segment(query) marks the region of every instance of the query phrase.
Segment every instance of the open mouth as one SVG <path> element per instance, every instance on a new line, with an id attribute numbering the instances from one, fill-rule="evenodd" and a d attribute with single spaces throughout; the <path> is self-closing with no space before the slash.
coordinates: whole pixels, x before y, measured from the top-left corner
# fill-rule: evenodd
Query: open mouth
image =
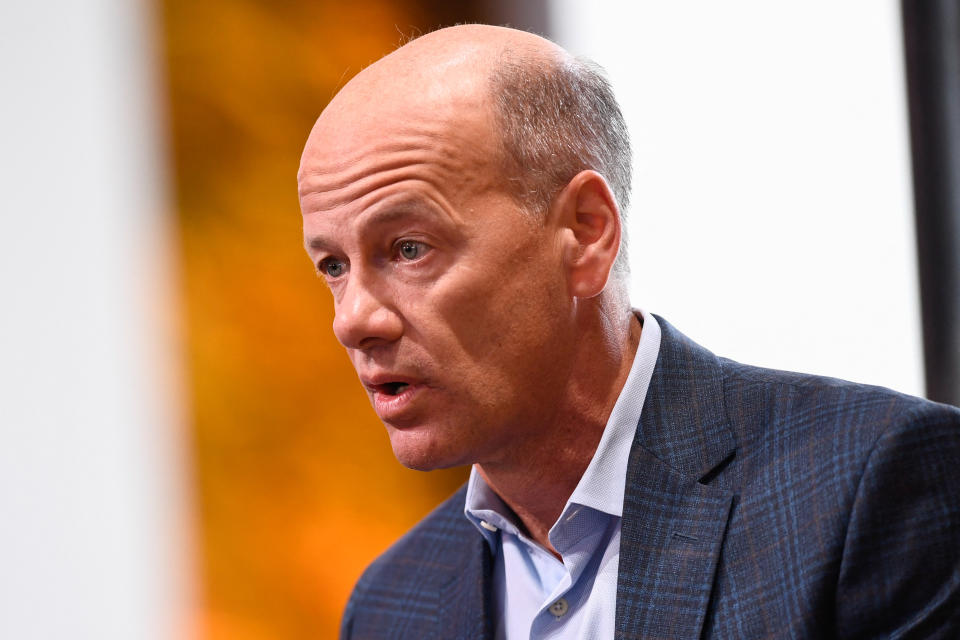
<path id="1" fill-rule="evenodd" d="M 381 391 L 386 394 L 392 396 L 398 395 L 410 386 L 408 383 L 400 382 L 390 382 L 379 385 Z"/>

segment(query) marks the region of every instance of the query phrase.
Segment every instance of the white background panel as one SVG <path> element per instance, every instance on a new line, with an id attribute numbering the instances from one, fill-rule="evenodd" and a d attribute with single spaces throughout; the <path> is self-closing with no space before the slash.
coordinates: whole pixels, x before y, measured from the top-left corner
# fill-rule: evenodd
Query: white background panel
<path id="1" fill-rule="evenodd" d="M 153 639 L 180 637 L 190 623 L 191 594 L 182 410 L 170 318 L 176 315 L 162 156 L 149 11 L 143 3 L 124 0 L 82 2 L 52 1 L 0 3 L 0 186 L 3 247 L 0 261 L 0 638 Z"/>
<path id="2" fill-rule="evenodd" d="M 551 0 L 552 34 L 564 47 L 594 59 L 608 70 L 631 128 L 635 164 L 633 201 L 628 228 L 631 237 L 632 299 L 636 306 L 658 313 L 714 352 L 753 364 L 832 375 L 920 394 L 923 390 L 920 327 L 912 213 L 907 120 L 898 6 L 894 1 L 861 0 L 793 2 L 736 1 L 634 2 Z"/>

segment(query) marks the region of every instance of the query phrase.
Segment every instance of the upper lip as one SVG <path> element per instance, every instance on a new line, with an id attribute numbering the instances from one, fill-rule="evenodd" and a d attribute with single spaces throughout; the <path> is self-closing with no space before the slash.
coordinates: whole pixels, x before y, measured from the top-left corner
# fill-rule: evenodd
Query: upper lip
<path id="1" fill-rule="evenodd" d="M 361 382 L 366 389 L 373 392 L 384 391 L 386 385 L 400 383 L 411 385 L 417 384 L 420 380 L 412 376 L 385 372 L 377 372 L 379 373 L 360 375 Z"/>

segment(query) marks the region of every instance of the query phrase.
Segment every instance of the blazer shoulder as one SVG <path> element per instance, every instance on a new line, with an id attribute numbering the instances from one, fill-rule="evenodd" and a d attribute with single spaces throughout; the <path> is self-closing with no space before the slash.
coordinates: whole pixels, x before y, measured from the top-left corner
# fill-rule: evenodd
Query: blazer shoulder
<path id="1" fill-rule="evenodd" d="M 960 412 L 957 408 L 937 403 L 882 387 L 852 382 L 829 377 L 770 369 L 743 364 L 724 358 L 719 358 L 724 374 L 728 414 L 733 424 L 775 425 L 778 430 L 790 432 L 812 431 L 821 436 L 831 432 L 836 436 L 857 434 L 869 446 L 889 430 L 910 429 L 938 419 L 956 421 Z"/>
<path id="2" fill-rule="evenodd" d="M 960 496 L 954 489 L 960 482 L 960 409 L 882 388 L 819 376 L 757 368 L 721 358 L 725 409 L 737 443 L 736 453 L 715 481 L 737 494 L 717 579 L 718 605 L 710 623 L 720 629 L 749 621 L 729 603 L 748 609 L 747 603 L 760 603 L 751 594 L 763 593 L 768 612 L 754 619 L 757 625 L 747 636 L 775 633 L 807 638 L 835 634 L 845 637 L 960 637 Z M 752 584 L 750 596 L 736 585 Z"/>

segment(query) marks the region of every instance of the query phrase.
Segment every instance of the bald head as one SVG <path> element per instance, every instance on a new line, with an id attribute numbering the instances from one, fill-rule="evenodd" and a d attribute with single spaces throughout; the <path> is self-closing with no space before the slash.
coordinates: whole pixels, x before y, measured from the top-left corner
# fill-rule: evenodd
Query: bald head
<path id="1" fill-rule="evenodd" d="M 622 217 L 630 201 L 631 154 L 626 126 L 609 84 L 595 65 L 572 57 L 557 45 L 539 36 L 513 29 L 484 25 L 462 25 L 434 31 L 410 42 L 357 74 L 334 98 L 318 120 L 307 143 L 301 167 L 301 176 L 314 153 L 335 154 L 340 146 L 355 148 L 359 134 L 384 131 L 384 127 L 417 120 L 420 134 L 454 142 L 465 128 L 487 128 L 483 146 L 468 142 L 450 152 L 474 154 L 478 168 L 494 164 L 502 185 L 532 214 L 544 214 L 559 191 L 579 172 L 590 168 L 605 177 L 615 196 Z M 627 271 L 625 232 L 614 272 L 624 275 Z"/>
<path id="2" fill-rule="evenodd" d="M 427 106 L 457 95 L 491 98 L 490 79 L 506 57 L 522 58 L 525 64 L 541 67 L 560 64 L 569 54 L 550 41 L 529 33 L 512 29 L 483 25 L 462 25 L 438 30 L 413 40 L 361 71 L 340 91 L 325 111 L 331 115 L 345 108 L 355 109 L 359 101 L 376 100 L 376 107 L 386 104 Z"/>

